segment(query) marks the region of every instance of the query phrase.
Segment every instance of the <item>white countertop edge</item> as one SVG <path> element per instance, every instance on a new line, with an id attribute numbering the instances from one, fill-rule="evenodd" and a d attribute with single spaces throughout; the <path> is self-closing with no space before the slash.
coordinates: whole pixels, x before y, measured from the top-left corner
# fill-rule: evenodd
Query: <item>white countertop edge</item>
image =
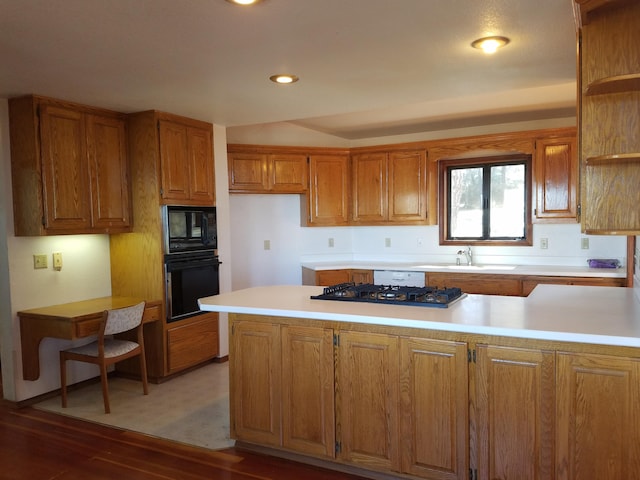
<path id="1" fill-rule="evenodd" d="M 453 268 L 448 264 L 441 265 L 436 262 L 400 262 L 396 263 L 382 262 L 303 262 L 301 267 L 316 271 L 347 269 L 382 270 L 401 271 L 432 272 L 486 274 L 514 275 L 557 276 L 598 277 L 626 278 L 626 268 L 611 269 L 603 268 L 592 268 L 585 266 L 531 265 L 515 265 L 513 269 L 495 268 L 467 268 L 463 265 Z"/>
<path id="2" fill-rule="evenodd" d="M 396 327 L 404 327 L 428 330 L 434 330 L 461 333 L 522 338 L 536 340 L 543 340 L 576 343 L 586 343 L 602 345 L 628 347 L 640 347 L 640 338 L 567 332 L 538 330 L 479 325 L 468 325 L 457 323 L 437 322 L 426 320 L 416 320 L 331 313 L 234 306 L 216 305 L 201 303 L 200 308 L 204 311 L 208 311 L 282 317 L 357 323 Z"/>

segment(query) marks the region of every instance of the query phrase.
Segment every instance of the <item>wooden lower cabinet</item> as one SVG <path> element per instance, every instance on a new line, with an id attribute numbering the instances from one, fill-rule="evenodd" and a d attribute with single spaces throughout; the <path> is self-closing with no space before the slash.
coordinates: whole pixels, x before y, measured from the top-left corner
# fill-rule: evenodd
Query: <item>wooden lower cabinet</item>
<path id="1" fill-rule="evenodd" d="M 232 324 L 232 336 L 230 344 L 231 426 L 232 437 L 243 441 L 285 448 L 312 455 L 333 457 L 335 451 L 333 330 L 317 327 L 296 326 L 247 321 L 239 321 Z"/>
<path id="2" fill-rule="evenodd" d="M 428 479 L 449 480 L 468 478 L 469 426 L 467 343 L 459 342 L 400 337 L 400 440 L 402 472 Z"/>
<path id="3" fill-rule="evenodd" d="M 218 324 L 218 313 L 209 312 L 187 319 L 167 328 L 167 364 L 168 373 L 171 374 L 214 358 L 219 353 Z"/>
<path id="4" fill-rule="evenodd" d="M 303 285 L 310 285 L 327 286 L 336 285 L 342 283 L 353 282 L 356 284 L 368 284 L 373 283 L 373 270 L 357 269 L 314 270 L 303 267 L 302 272 L 302 281 Z"/>
<path id="5" fill-rule="evenodd" d="M 610 480 L 622 480 L 637 478 L 640 466 L 640 360 L 636 358 L 558 352 L 557 357 L 557 480 L 605 479 Z"/>
<path id="6" fill-rule="evenodd" d="M 399 405 L 399 337 L 361 332 L 340 332 L 340 342 L 338 350 L 338 378 L 336 387 L 339 397 L 338 403 L 340 407 L 338 419 L 339 431 L 340 458 L 356 465 L 377 470 L 400 471 Z"/>
<path id="7" fill-rule="evenodd" d="M 549 351 L 481 345 L 476 346 L 476 417 L 478 454 L 477 463 L 478 479 L 513 479 L 550 480 L 554 478 L 554 410 L 555 388 L 554 351 Z"/>
<path id="8" fill-rule="evenodd" d="M 464 273 L 455 273 L 429 272 L 427 275 L 427 285 L 443 288 L 446 287 L 456 287 L 461 288 L 463 292 L 474 294 L 497 295 L 520 296 L 522 291 L 521 279 L 519 276 L 503 275 L 482 274 Z"/>
<path id="9" fill-rule="evenodd" d="M 230 384 L 231 388 L 231 435 L 237 440 L 298 454 L 382 475 L 393 475 L 431 480 L 575 480 L 592 479 L 625 480 L 635 477 L 640 464 L 640 356 L 635 349 L 461 334 L 423 331 L 387 327 L 347 325 L 337 322 L 231 314 Z"/>

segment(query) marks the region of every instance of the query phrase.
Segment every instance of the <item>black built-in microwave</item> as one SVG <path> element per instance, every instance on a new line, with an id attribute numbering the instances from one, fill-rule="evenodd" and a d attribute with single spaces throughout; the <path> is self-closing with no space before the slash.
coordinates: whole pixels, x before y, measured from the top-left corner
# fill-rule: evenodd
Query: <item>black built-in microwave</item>
<path id="1" fill-rule="evenodd" d="M 167 254 L 202 250 L 217 250 L 216 207 L 167 206 L 164 209 L 165 250 Z"/>

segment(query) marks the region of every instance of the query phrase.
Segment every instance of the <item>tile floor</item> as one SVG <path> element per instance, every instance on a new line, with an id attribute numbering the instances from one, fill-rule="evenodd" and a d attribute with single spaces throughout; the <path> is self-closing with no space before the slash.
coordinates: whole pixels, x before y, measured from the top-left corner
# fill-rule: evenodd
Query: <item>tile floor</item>
<path id="1" fill-rule="evenodd" d="M 149 384 L 149 396 L 143 396 L 141 382 L 117 377 L 109 380 L 109 386 L 111 413 L 105 415 L 100 383 L 91 384 L 68 393 L 68 408 L 62 409 L 60 395 L 34 405 L 37 408 L 116 427 L 140 432 L 189 444 L 212 449 L 221 449 L 234 445 L 234 441 L 229 438 L 228 362 L 210 364 L 161 384 Z"/>

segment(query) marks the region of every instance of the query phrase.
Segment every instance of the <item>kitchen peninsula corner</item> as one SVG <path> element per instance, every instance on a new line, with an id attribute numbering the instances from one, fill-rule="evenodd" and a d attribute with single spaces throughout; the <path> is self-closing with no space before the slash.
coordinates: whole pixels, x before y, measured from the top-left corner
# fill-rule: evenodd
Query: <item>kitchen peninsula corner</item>
<path id="1" fill-rule="evenodd" d="M 200 304 L 204 310 L 230 313 L 231 436 L 248 446 L 258 446 L 276 455 L 298 455 L 301 460 L 321 461 L 338 468 L 355 468 L 366 474 L 403 474 L 413 478 L 439 479 L 494 478 L 525 478 L 546 479 L 593 478 L 626 479 L 640 457 L 637 403 L 640 399 L 640 303 L 632 288 L 539 285 L 529 297 L 470 295 L 446 309 L 312 300 L 323 288 L 311 286 L 258 287 L 201 299 Z"/>

